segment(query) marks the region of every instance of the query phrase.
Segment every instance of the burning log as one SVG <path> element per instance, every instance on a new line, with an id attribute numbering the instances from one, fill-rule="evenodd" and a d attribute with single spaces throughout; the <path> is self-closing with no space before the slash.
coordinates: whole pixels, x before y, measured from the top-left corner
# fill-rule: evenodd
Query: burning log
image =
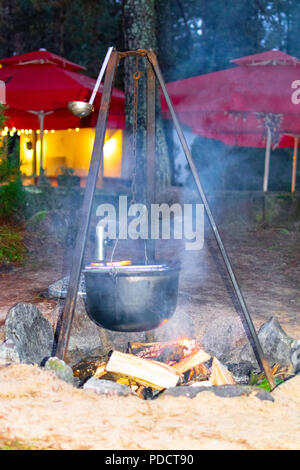
<path id="1" fill-rule="evenodd" d="M 186 383 L 192 384 L 191 383 L 202 381 L 201 382 L 205 381 L 207 382 L 210 377 L 211 372 L 209 368 L 204 364 L 199 364 L 199 365 L 183 373 L 184 381 Z"/>
<path id="2" fill-rule="evenodd" d="M 211 380 L 212 384 L 217 386 L 222 385 L 232 384 L 236 384 L 236 383 L 230 371 L 215 357 L 213 358 L 212 367 Z"/>
<path id="3" fill-rule="evenodd" d="M 103 364 L 100 364 L 96 371 L 94 375 L 94 379 L 95 378 L 114 381 L 121 384 L 128 386 L 134 390 L 138 389 L 139 385 L 128 377 L 121 374 L 106 371 L 106 363 L 101 363 Z"/>
<path id="4" fill-rule="evenodd" d="M 167 363 L 171 363 L 180 361 L 183 357 L 189 354 L 197 348 L 196 341 L 191 339 L 186 338 L 182 338 L 176 341 L 144 343 L 140 342 L 134 342 L 128 343 L 128 352 L 145 359 L 154 359 L 157 361 Z"/>
<path id="5" fill-rule="evenodd" d="M 136 342 L 128 343 L 128 349 L 131 353 L 122 353 L 118 351 L 113 351 L 107 363 L 100 363 L 94 375 L 95 378 L 110 380 L 126 385 L 136 392 L 139 397 L 146 399 L 152 398 L 158 393 L 163 390 L 183 383 L 193 385 L 200 382 L 204 385 L 210 386 L 215 385 L 235 384 L 236 383 L 230 371 L 215 357 L 211 358 L 211 356 L 197 346 L 195 341 L 187 338 L 183 338 L 173 342 L 158 342 L 146 343 Z M 152 359 L 167 360 L 169 364 Z M 178 359 L 174 364 L 175 358 Z"/>
<path id="6" fill-rule="evenodd" d="M 179 374 L 181 374 L 191 369 L 193 369 L 205 362 L 209 360 L 211 356 L 205 352 L 205 351 L 201 349 L 185 357 L 180 361 L 176 363 L 171 366 L 173 370 L 174 370 Z M 205 368 L 205 370 L 209 370 L 207 369 Z"/>
<path id="7" fill-rule="evenodd" d="M 111 355 L 109 360 L 105 368 L 106 372 L 110 372 L 116 374 L 120 374 L 120 376 L 125 376 L 137 384 L 152 388 L 156 390 L 163 390 L 163 389 L 176 386 L 180 380 L 180 375 L 168 365 L 152 360 L 140 358 L 130 354 L 122 353 L 118 351 L 114 351 Z"/>

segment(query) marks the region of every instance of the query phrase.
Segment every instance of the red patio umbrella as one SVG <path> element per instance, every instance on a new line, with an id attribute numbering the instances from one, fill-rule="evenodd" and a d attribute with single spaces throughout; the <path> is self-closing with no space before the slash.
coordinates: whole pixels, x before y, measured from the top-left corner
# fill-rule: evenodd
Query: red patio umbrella
<path id="1" fill-rule="evenodd" d="M 97 117 L 96 113 L 81 120 L 70 113 L 67 108 L 68 101 L 88 101 L 95 84 L 95 80 L 81 73 L 85 68 L 53 53 L 43 49 L 36 51 L 0 60 L 0 79 L 5 85 L 5 93 L 2 86 L 2 99 L 4 95 L 8 107 L 6 111 L 9 127 L 22 128 L 41 129 L 41 170 L 42 168 L 42 140 L 44 128 L 53 129 L 63 129 L 81 127 L 95 127 Z M 125 118 L 124 107 L 124 92 L 114 89 L 112 95 L 108 127 L 124 129 Z M 100 86 L 94 102 L 95 109 L 99 110 L 102 93 Z"/>
<path id="2" fill-rule="evenodd" d="M 247 146 L 266 146 L 264 183 L 263 190 L 267 191 L 271 146 L 294 146 L 292 191 L 295 185 L 297 149 L 300 130 L 300 107 L 294 104 L 292 100 L 293 87 L 300 75 L 300 60 L 279 51 L 270 51 L 233 60 L 238 66 L 230 69 L 190 78 L 168 84 L 168 90 L 172 98 L 180 120 L 185 124 L 192 127 L 193 132 L 198 133 L 204 136 L 219 139 L 226 143 Z M 168 118 L 166 103 L 162 99 L 162 110 Z"/>

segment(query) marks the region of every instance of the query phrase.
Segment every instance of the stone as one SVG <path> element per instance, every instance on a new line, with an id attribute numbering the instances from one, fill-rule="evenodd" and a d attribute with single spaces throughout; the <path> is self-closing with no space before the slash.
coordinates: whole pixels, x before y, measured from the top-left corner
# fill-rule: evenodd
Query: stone
<path id="1" fill-rule="evenodd" d="M 74 383 L 74 378 L 72 368 L 63 361 L 56 357 L 51 357 L 46 361 L 45 366 L 44 366 L 46 370 L 54 371 L 57 377 L 62 380 L 69 383 Z"/>
<path id="2" fill-rule="evenodd" d="M 40 312 L 36 306 L 28 303 L 19 303 L 10 309 L 7 315 L 5 323 L 5 329 L 6 341 L 11 340 L 14 344 L 19 355 L 20 362 L 25 363 L 35 363 L 40 364 L 47 358 L 51 356 L 54 344 L 54 334 L 50 323 Z"/>
<path id="3" fill-rule="evenodd" d="M 7 363 L 16 362 L 16 363 L 20 362 L 20 358 L 18 352 L 14 343 L 11 339 L 9 339 L 0 344 L 0 362 L 3 363 Z"/>
<path id="4" fill-rule="evenodd" d="M 212 386 L 208 387 L 204 386 L 196 386 L 192 385 L 190 386 L 185 386 L 171 387 L 166 390 L 162 393 L 160 394 L 159 398 L 162 397 L 167 396 L 171 396 L 175 397 L 184 396 L 188 398 L 193 398 L 199 394 L 200 393 L 206 391 L 210 391 L 214 387 Z"/>
<path id="5" fill-rule="evenodd" d="M 92 391 L 100 395 L 113 396 L 123 396 L 136 395 L 130 388 L 125 385 L 117 383 L 112 381 L 99 379 L 92 377 L 84 384 L 83 389 Z"/>
<path id="6" fill-rule="evenodd" d="M 294 373 L 299 373 L 300 371 L 300 340 L 296 340 L 292 343 L 291 348 L 291 365 L 292 363 Z"/>
<path id="7" fill-rule="evenodd" d="M 245 342 L 247 339 L 243 326 L 240 320 L 237 316 L 231 316 L 225 318 L 213 320 L 204 333 L 201 342 L 203 349 L 210 354 L 219 358 L 223 355 L 230 352 L 238 346 L 241 341 Z"/>
<path id="8" fill-rule="evenodd" d="M 267 322 L 262 325 L 258 332 L 258 337 L 267 360 L 269 361 L 271 365 L 278 363 L 283 367 L 291 365 L 291 356 L 299 347 L 299 356 L 300 354 L 300 344 L 284 332 L 277 318 L 271 317 Z M 246 361 L 251 362 L 257 368 L 257 362 L 253 351 L 249 343 L 242 349 L 240 356 L 240 362 Z M 294 358 L 295 365 L 299 363 L 295 353 Z M 293 351 L 293 344 L 295 348 Z"/>
<path id="9" fill-rule="evenodd" d="M 5 341 L 5 326 L 4 324 L 0 326 L 0 341 L 1 343 Z"/>
<path id="10" fill-rule="evenodd" d="M 254 371 L 254 367 L 251 363 L 246 361 L 247 362 L 235 363 L 226 363 L 227 367 L 232 374 L 237 384 L 246 385 L 249 383 L 251 371 Z M 259 369 L 257 369 L 257 372 L 259 372 Z M 222 363 L 225 363 L 223 360 Z"/>
<path id="11" fill-rule="evenodd" d="M 87 356 L 100 353 L 101 349 L 101 343 L 97 326 L 90 320 L 86 312 L 84 301 L 82 296 L 78 295 L 71 329 L 66 360 L 70 363 L 74 364 Z M 55 309 L 59 311 L 56 315 L 60 318 L 64 307 L 64 302 L 59 302 Z"/>
<path id="12" fill-rule="evenodd" d="M 243 396 L 248 396 L 254 392 L 257 398 L 261 400 L 265 400 L 274 401 L 274 399 L 268 391 L 262 390 L 257 387 L 253 386 L 241 385 L 227 385 L 215 386 L 207 387 L 199 385 L 198 387 L 194 386 L 185 386 L 173 387 L 168 389 L 159 396 L 172 396 L 176 397 L 180 396 L 184 396 L 188 398 L 193 398 L 202 392 L 209 392 L 213 393 L 217 396 L 224 398 L 238 397 Z"/>
<path id="13" fill-rule="evenodd" d="M 67 276 L 63 278 L 58 280 L 51 284 L 48 288 L 48 292 L 51 297 L 64 299 L 66 298 L 69 280 L 69 276 Z M 78 295 L 85 295 L 86 293 L 85 281 L 84 276 L 85 275 L 81 274 L 78 291 Z"/>
<path id="14" fill-rule="evenodd" d="M 261 389 L 255 396 L 259 399 L 263 401 L 269 401 L 273 402 L 275 401 L 272 395 L 268 391 Z"/>

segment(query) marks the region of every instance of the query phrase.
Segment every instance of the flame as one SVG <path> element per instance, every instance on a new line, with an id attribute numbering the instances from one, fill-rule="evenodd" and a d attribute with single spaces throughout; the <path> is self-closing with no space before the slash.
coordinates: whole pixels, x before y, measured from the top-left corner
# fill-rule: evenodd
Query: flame
<path id="1" fill-rule="evenodd" d="M 196 341 L 187 337 L 183 337 L 178 340 L 178 344 L 184 348 L 184 349 L 183 353 L 184 357 L 192 353 L 196 347 Z"/>
<path id="2" fill-rule="evenodd" d="M 116 267 L 130 265 L 132 264 L 131 260 L 122 260 L 124 261 L 106 262 L 96 262 L 90 263 L 90 266 L 93 267 L 102 267 L 106 266 L 111 267 Z"/>
<path id="3" fill-rule="evenodd" d="M 194 375 L 194 369 L 191 369 L 189 375 L 188 379 L 187 380 L 188 383 L 192 378 Z"/>

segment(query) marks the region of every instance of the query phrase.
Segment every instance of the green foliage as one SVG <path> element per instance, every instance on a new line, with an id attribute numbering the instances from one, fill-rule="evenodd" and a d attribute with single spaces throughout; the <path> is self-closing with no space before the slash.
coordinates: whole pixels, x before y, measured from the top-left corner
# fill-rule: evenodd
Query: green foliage
<path id="1" fill-rule="evenodd" d="M 5 106 L 2 104 L 0 104 L 0 128 L 1 130 L 4 126 L 5 122 L 5 118 L 4 114 Z"/>
<path id="2" fill-rule="evenodd" d="M 251 370 L 249 385 L 256 386 L 261 388 L 267 391 L 271 391 L 271 388 L 267 379 L 265 378 L 267 377 L 261 377 L 261 374 L 256 374 L 252 371 Z M 274 377 L 275 384 L 276 386 L 284 382 L 284 380 L 278 377 Z"/>
<path id="3" fill-rule="evenodd" d="M 20 177 L 19 177 L 14 181 L 8 183 L 8 184 L 0 186 L 0 218 L 7 220 L 11 218 L 15 218 L 19 220 L 22 218 L 22 209 L 24 208 L 25 200 L 25 196 L 24 191 Z"/>
<path id="4" fill-rule="evenodd" d="M 89 74 L 97 77 L 101 63 L 109 46 L 113 45 L 122 50 L 122 36 L 121 19 L 122 3 L 117 0 L 1 0 L 0 5 L 0 57 L 8 57 L 15 53 L 20 54 L 38 49 L 42 47 L 50 51 L 63 56 L 86 67 Z"/>
<path id="5" fill-rule="evenodd" d="M 0 182 L 6 182 L 13 178 L 14 178 L 19 175 L 19 170 L 17 166 L 16 168 L 15 162 L 10 159 L 8 159 L 4 158 L 0 160 Z"/>
<path id="6" fill-rule="evenodd" d="M 12 226 L 8 225 L 0 225 L 0 263 L 22 262 L 24 254 L 24 249 L 23 238 L 22 234 L 19 230 Z"/>
<path id="7" fill-rule="evenodd" d="M 48 211 L 46 210 L 41 210 L 33 215 L 26 223 L 26 228 L 30 231 L 35 231 L 39 226 L 42 221 L 47 217 Z"/>
<path id="8" fill-rule="evenodd" d="M 0 148 L 0 183 L 13 181 L 15 179 L 20 176 L 19 165 L 19 138 L 18 140 L 14 137 L 6 136 L 2 142 L 2 146 Z M 5 118 L 4 114 L 5 106 L 0 104 L 0 130 L 4 128 L 5 122 Z"/>
<path id="9" fill-rule="evenodd" d="M 19 450 L 23 451 L 30 450 L 30 451 L 37 450 L 51 450 L 38 447 L 35 445 L 30 443 L 22 442 L 21 442 L 17 440 L 10 439 L 6 439 L 1 441 L 0 444 L 0 450 L 6 451 L 15 450 Z"/>
<path id="10" fill-rule="evenodd" d="M 155 0 L 156 20 L 156 33 L 159 45 L 159 58 L 166 80 L 173 80 L 230 67 L 230 59 L 274 48 L 278 48 L 296 56 L 300 56 L 300 40 L 299 31 L 300 12 L 297 0 L 240 0 L 236 2 L 224 2 L 224 0 Z M 14 53 L 19 54 L 43 47 L 87 67 L 87 73 L 97 77 L 100 65 L 108 46 L 113 45 L 120 50 L 124 49 L 124 37 L 125 33 L 123 18 L 125 0 L 1 0 L 0 5 L 0 57 L 8 57 Z"/>

